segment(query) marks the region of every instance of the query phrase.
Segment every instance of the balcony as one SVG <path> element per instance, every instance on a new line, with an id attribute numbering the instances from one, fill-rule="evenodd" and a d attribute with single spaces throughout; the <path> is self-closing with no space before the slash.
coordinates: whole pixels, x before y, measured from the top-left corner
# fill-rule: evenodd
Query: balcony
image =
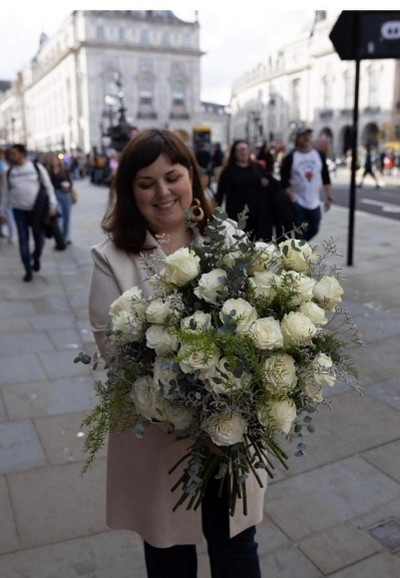
<path id="1" fill-rule="evenodd" d="M 156 119 L 157 117 L 157 113 L 153 111 L 138 111 L 137 116 L 138 119 Z"/>
<path id="2" fill-rule="evenodd" d="M 189 119 L 190 117 L 190 115 L 186 112 L 171 112 L 170 115 L 170 119 L 182 120 Z"/>
<path id="3" fill-rule="evenodd" d="M 331 109 L 324 109 L 319 111 L 319 115 L 320 119 L 327 120 L 332 119 L 333 117 L 333 110 Z"/>
<path id="4" fill-rule="evenodd" d="M 340 116 L 343 118 L 347 118 L 352 117 L 353 113 L 353 109 L 351 108 L 345 108 L 340 110 Z"/>
<path id="5" fill-rule="evenodd" d="M 380 106 L 368 106 L 363 109 L 363 113 L 369 115 L 376 114 L 380 112 Z"/>

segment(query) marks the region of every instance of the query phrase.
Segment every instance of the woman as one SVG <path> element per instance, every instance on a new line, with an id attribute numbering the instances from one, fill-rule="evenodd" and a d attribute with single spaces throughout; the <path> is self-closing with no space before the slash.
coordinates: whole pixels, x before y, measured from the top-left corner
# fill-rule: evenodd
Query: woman
<path id="1" fill-rule="evenodd" d="M 52 154 L 50 157 L 48 170 L 51 181 L 54 187 L 58 205 L 58 208 L 61 213 L 62 219 L 62 232 L 65 244 L 71 244 L 70 233 L 70 217 L 72 202 L 72 198 L 71 193 L 72 183 L 62 159 L 61 160 L 57 154 Z"/>
<path id="2" fill-rule="evenodd" d="M 236 220 L 247 205 L 248 213 L 246 230 L 257 239 L 271 240 L 272 236 L 272 216 L 270 210 L 266 208 L 268 197 L 267 189 L 269 182 L 256 162 L 251 160 L 249 145 L 243 140 L 237 140 L 232 145 L 227 165 L 223 170 L 220 176 L 216 198 L 217 202 L 221 205 L 226 198 L 226 212 L 229 218 Z"/>
<path id="3" fill-rule="evenodd" d="M 167 434 L 167 423 L 149 425 L 142 439 L 135 438 L 130 431 L 110 435 L 108 451 L 107 498 L 107 522 L 110 527 L 137 531 L 144 540 L 145 561 L 149 578 L 195 578 L 197 571 L 196 543 L 202 542 L 203 533 L 207 541 L 213 578 L 260 578 L 254 525 L 262 520 L 263 492 L 253 478 L 249 478 L 249 512 L 246 517 L 240 511 L 229 519 L 227 500 L 217 497 L 216 480 L 209 486 L 202 504 L 201 512 L 180 508 L 175 512 L 171 511 L 178 498 L 170 490 L 176 479 L 167 472 L 187 451 L 191 441 L 177 438 L 177 433 Z M 194 207 L 192 213 L 202 233 L 210 212 L 201 184 L 199 168 L 192 153 L 175 134 L 167 130 L 145 130 L 138 134 L 123 151 L 113 185 L 113 193 L 101 225 L 109 238 L 92 249 L 94 264 L 89 301 L 90 319 L 96 342 L 103 356 L 107 355 L 106 332 L 110 304 L 123 292 L 135 285 L 139 285 L 145 297 L 151 296 L 152 288 L 140 254 L 153 252 L 155 258 L 164 257 L 194 241 L 201 242 L 202 237 L 194 233 L 185 220 L 185 210 Z M 236 229 L 227 222 L 227 232 L 230 226 L 232 236 Z M 210 451 L 219 451 L 210 441 Z M 162 236 L 162 244 L 156 242 Z"/>

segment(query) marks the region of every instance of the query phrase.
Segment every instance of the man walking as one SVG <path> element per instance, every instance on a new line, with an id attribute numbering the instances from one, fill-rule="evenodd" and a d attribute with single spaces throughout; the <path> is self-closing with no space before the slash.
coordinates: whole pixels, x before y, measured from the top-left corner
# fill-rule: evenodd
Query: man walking
<path id="1" fill-rule="evenodd" d="M 25 268 L 25 275 L 22 279 L 26 282 L 32 281 L 33 276 L 32 271 L 40 271 L 40 260 L 45 238 L 41 227 L 35 226 L 33 208 L 41 185 L 45 190 L 49 200 L 49 216 L 55 216 L 57 202 L 52 184 L 45 168 L 39 163 L 34 163 L 28 159 L 25 146 L 21 144 L 14 144 L 9 150 L 9 161 L 10 167 L 5 176 L 3 182 L 4 191 L 0 211 L 0 215 L 3 222 L 5 221 L 6 207 L 11 204 L 19 238 L 19 246 L 21 259 Z M 32 231 L 34 242 L 34 250 L 31 256 L 29 245 L 30 229 Z"/>
<path id="2" fill-rule="evenodd" d="M 308 241 L 318 233 L 321 219 L 320 192 L 323 187 L 325 196 L 324 203 L 324 210 L 329 210 L 333 201 L 330 177 L 325 157 L 322 153 L 312 146 L 312 128 L 302 127 L 297 130 L 295 138 L 295 149 L 284 158 L 281 167 L 281 184 L 283 189 L 288 195 L 293 204 L 293 213 L 296 227 L 300 227 L 303 223 L 307 223 L 307 229 L 297 234 L 297 238 L 303 239 Z"/>

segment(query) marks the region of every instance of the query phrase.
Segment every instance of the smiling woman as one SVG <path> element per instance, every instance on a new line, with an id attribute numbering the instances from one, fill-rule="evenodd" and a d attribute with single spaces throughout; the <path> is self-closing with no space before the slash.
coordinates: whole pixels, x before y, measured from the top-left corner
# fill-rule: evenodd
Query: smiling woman
<path id="1" fill-rule="evenodd" d="M 202 245 L 207 221 L 211 212 L 202 188 L 199 169 L 193 154 L 175 133 L 165 130 L 147 130 L 138 134 L 123 151 L 114 181 L 109 205 L 101 226 L 110 237 L 92 249 L 94 264 L 89 297 L 89 312 L 92 329 L 102 358 L 112 358 L 112 343 L 106 338 L 114 302 L 125 292 L 135 287 L 144 298 L 151 298 L 156 291 L 146 264 L 151 263 L 153 269 L 173 267 L 180 274 L 170 278 L 171 284 L 179 286 L 183 273 L 185 279 L 188 273 L 186 253 L 190 244 Z M 208 544 L 213 578 L 221 576 L 260 578 L 254 525 L 262 518 L 264 489 L 259 488 L 248 491 L 249 514 L 229 515 L 228 498 L 218 498 L 218 483 L 213 483 L 204 495 L 201 511 L 172 510 L 176 499 L 170 490 L 169 472 L 186 454 L 191 443 L 179 430 L 171 431 L 168 421 L 150 424 L 143 439 L 133 436 L 132 431 L 119 428 L 109 435 L 107 486 L 107 522 L 110 527 L 137 531 L 144 539 L 146 567 L 148 578 L 195 578 L 197 574 L 196 542 L 203 542 L 203 532 Z M 224 236 L 232 242 L 233 223 L 223 222 Z M 210 452 L 219 452 L 211 439 L 207 439 Z M 193 228 L 188 219 L 190 215 L 197 227 Z"/>

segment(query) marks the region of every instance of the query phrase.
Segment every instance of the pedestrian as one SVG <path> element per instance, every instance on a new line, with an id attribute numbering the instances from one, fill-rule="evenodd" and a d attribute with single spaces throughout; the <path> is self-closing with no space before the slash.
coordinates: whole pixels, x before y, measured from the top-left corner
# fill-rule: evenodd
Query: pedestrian
<path id="1" fill-rule="evenodd" d="M 213 152 L 211 158 L 212 176 L 216 183 L 218 183 L 219 179 L 223 166 L 224 159 L 224 155 L 223 151 L 219 142 L 214 144 Z"/>
<path id="2" fill-rule="evenodd" d="M 49 156 L 48 171 L 52 184 L 54 188 L 58 204 L 58 209 L 61 216 L 59 226 L 62 232 L 64 243 L 68 245 L 71 244 L 70 229 L 70 217 L 73 199 L 71 194 L 72 186 L 72 180 L 68 171 L 67 171 L 62 158 L 60 158 L 58 154 L 54 153 Z"/>
<path id="3" fill-rule="evenodd" d="M 221 173 L 216 196 L 217 203 L 221 205 L 226 202 L 225 210 L 229 218 L 236 221 L 247 205 L 248 215 L 245 230 L 256 239 L 260 238 L 264 239 L 272 237 L 272 215 L 270 210 L 265 207 L 269 205 L 267 197 L 268 193 L 267 189 L 269 181 L 262 169 L 250 156 L 251 152 L 248 143 L 244 140 L 237 140 L 232 144 L 227 165 Z M 260 214 L 261 201 L 263 206 L 262 214 Z"/>
<path id="4" fill-rule="evenodd" d="M 296 237 L 309 241 L 318 233 L 321 220 L 321 203 L 320 199 L 321 189 L 325 190 L 324 209 L 329 210 L 333 201 L 331 182 L 325 156 L 322 152 L 314 148 L 312 144 L 312 129 L 307 127 L 300 127 L 295 134 L 295 149 L 283 158 L 281 169 L 281 179 L 282 187 L 289 197 L 292 203 L 294 223 L 298 229 L 305 223 L 307 228 L 296 231 Z"/>
<path id="5" fill-rule="evenodd" d="M 4 223 L 7 227 L 7 235 L 4 233 L 2 219 L 0 219 L 0 237 L 3 238 L 8 237 L 8 241 L 11 243 L 12 242 L 14 227 L 14 222 L 11 205 L 5 206 L 5 218 Z M 4 186 L 5 176 L 7 172 L 9 167 L 6 156 L 6 152 L 2 149 L 0 151 L 0 208 L 2 205 L 2 199 L 3 193 L 5 196 Z"/>
<path id="6" fill-rule="evenodd" d="M 205 143 L 201 142 L 203 143 L 200 143 L 199 148 L 195 155 L 197 160 L 198 164 L 204 173 L 210 174 L 211 166 L 211 155 L 209 151 L 206 147 Z"/>
<path id="7" fill-rule="evenodd" d="M 363 185 L 363 183 L 366 176 L 369 175 L 373 178 L 375 182 L 376 188 L 380 188 L 380 185 L 376 176 L 373 170 L 373 166 L 372 159 L 371 149 L 370 145 L 367 145 L 365 149 L 365 153 L 364 164 L 363 166 L 364 170 L 363 174 L 361 178 L 361 181 L 358 186 L 360 189 Z"/>
<path id="8" fill-rule="evenodd" d="M 261 146 L 257 154 L 257 160 L 264 163 L 264 169 L 267 174 L 274 174 L 274 169 L 275 159 L 267 142 L 265 140 Z"/>
<path id="9" fill-rule="evenodd" d="M 112 528 L 133 530 L 143 537 L 147 578 L 195 578 L 197 574 L 196 544 L 206 538 L 210 560 L 212 578 L 261 578 L 255 538 L 255 526 L 262 518 L 264 488 L 259 487 L 252 474 L 247 481 L 248 516 L 239 509 L 233 517 L 228 514 L 228 496 L 218 497 L 218 479 L 209 483 L 200 508 L 196 510 L 182 508 L 172 512 L 177 497 L 171 492 L 168 471 L 187 451 L 191 442 L 167 431 L 163 424 L 150 424 L 141 440 L 129 432 L 110 434 L 108 448 L 107 499 L 107 523 Z M 155 262 L 195 241 L 202 242 L 207 218 L 211 213 L 203 192 L 198 165 L 193 154 L 178 136 L 171 131 L 151 129 L 140 132 L 123 150 L 113 185 L 113 195 L 101 225 L 109 237 L 91 250 L 94 264 L 89 297 L 89 311 L 92 330 L 101 353 L 107 357 L 106 336 L 111 303 L 125 291 L 138 285 L 145 296 L 151 296 L 154 289 L 143 266 L 143 251 Z M 194 232 L 185 219 L 185 209 L 193 208 L 192 219 L 197 221 L 199 232 Z M 217 451 L 210 439 L 210 451 Z M 157 244 L 157 237 L 162 237 L 163 244 Z"/>
<path id="10" fill-rule="evenodd" d="M 37 222 L 35 211 L 35 204 L 39 192 L 44 191 L 50 207 L 45 211 L 51 216 L 55 217 L 57 213 L 57 200 L 48 173 L 43 165 L 39 163 L 34 163 L 28 159 L 26 149 L 23 144 L 13 144 L 9 152 L 9 161 L 10 167 L 4 180 L 5 190 L 2 199 L 1 213 L 3 222 L 5 222 L 6 207 L 10 205 L 13 209 L 13 213 L 18 233 L 20 254 L 25 270 L 25 275 L 22 279 L 26 282 L 32 281 L 33 276 L 32 272 L 40 271 L 40 259 L 44 245 L 45 237 L 41 222 Z M 32 231 L 34 243 L 34 252 L 30 253 L 30 231 Z"/>

